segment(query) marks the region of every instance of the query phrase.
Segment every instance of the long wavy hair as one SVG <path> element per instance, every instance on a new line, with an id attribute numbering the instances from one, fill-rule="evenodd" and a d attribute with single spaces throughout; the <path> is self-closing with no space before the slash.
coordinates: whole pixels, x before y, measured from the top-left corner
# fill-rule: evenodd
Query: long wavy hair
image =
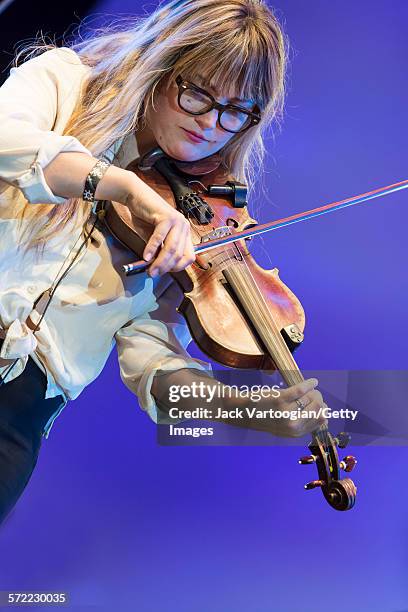
<path id="1" fill-rule="evenodd" d="M 180 74 L 191 80 L 198 76 L 226 95 L 234 95 L 255 100 L 262 112 L 262 122 L 247 131 L 232 138 L 220 152 L 224 164 L 236 178 L 251 185 L 254 174 L 261 168 L 265 152 L 263 137 L 265 129 L 282 117 L 285 93 L 285 80 L 288 49 L 287 40 L 277 19 L 271 9 L 261 0 L 173 0 L 160 5 L 153 13 L 143 18 L 120 19 L 81 38 L 69 46 L 91 70 L 63 134 L 74 136 L 97 157 L 120 138 L 143 127 L 149 105 L 154 105 L 154 93 L 164 76 L 176 77 Z M 83 223 L 89 214 L 89 205 L 77 197 L 59 205 L 25 205 L 22 216 L 34 220 L 29 225 L 32 230 L 27 246 L 43 248 L 47 240 L 55 236 L 69 223 Z M 38 43 L 24 49 L 26 58 L 54 47 Z"/>

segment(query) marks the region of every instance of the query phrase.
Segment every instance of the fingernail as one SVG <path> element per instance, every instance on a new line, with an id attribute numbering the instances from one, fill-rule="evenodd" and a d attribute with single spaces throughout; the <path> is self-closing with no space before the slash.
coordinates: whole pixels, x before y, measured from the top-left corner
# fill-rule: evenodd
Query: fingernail
<path id="1" fill-rule="evenodd" d="M 152 277 L 156 277 L 158 275 L 158 271 L 156 270 L 152 270 L 154 271 L 150 272 L 150 276 Z"/>
<path id="2" fill-rule="evenodd" d="M 152 257 L 151 253 L 146 253 L 148 254 L 144 255 L 144 260 L 146 261 L 150 261 L 151 257 Z"/>

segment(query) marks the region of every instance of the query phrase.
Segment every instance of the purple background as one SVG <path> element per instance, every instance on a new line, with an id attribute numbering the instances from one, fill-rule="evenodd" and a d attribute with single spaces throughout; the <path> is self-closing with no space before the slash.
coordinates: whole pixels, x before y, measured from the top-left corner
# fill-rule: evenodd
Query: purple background
<path id="1" fill-rule="evenodd" d="M 0 531 L 0 590 L 55 590 L 71 592 L 74 609 L 87 609 L 87 604 L 108 610 L 224 612 L 250 611 L 307 612 L 339 611 L 402 612 L 408 609 L 408 533 L 405 509 L 407 448 L 355 448 L 359 463 L 353 476 L 359 489 L 356 507 L 349 513 L 337 513 L 325 504 L 319 491 L 303 492 L 303 484 L 314 477 L 314 468 L 296 465 L 305 447 L 158 447 L 154 425 L 120 381 L 114 352 L 101 376 L 56 420 L 49 439 L 44 442 L 37 468 L 16 509 Z M 407 3 L 402 0 L 345 2 L 283 0 L 274 2 L 292 43 L 292 64 L 286 115 L 282 133 L 270 142 L 265 184 L 268 195 L 257 217 L 261 223 L 408 178 L 407 155 Z M 407 192 L 393 195 L 258 238 L 252 249 L 264 267 L 279 267 L 282 278 L 302 300 L 307 316 L 306 340 L 296 357 L 304 369 L 408 369 L 406 339 L 408 299 L 406 265 Z M 98 10 L 111 13 L 137 10 L 134 2 L 114 1 L 99 6 Z M 387 389 L 377 388 L 386 411 Z"/>

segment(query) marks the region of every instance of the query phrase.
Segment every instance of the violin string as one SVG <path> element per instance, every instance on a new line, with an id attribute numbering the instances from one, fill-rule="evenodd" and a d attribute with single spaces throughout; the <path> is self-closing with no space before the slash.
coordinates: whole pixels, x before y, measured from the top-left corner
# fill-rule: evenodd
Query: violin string
<path id="1" fill-rule="evenodd" d="M 245 257 L 237 243 L 234 243 L 240 254 L 241 260 L 238 264 L 238 266 L 244 269 L 246 274 L 251 280 L 253 287 L 257 292 L 257 296 L 263 304 L 275 328 L 278 341 L 278 355 L 280 353 L 284 361 L 290 362 L 287 366 L 287 370 L 289 373 L 288 379 L 292 378 L 292 384 L 295 384 L 304 380 L 303 376 L 280 333 L 273 316 L 262 292 L 250 268 L 249 267 Z M 324 427 L 318 434 L 323 441 L 327 449 L 329 442 L 327 427 Z M 234 261 L 232 265 L 237 265 Z M 293 364 L 295 368 L 292 372 Z"/>
<path id="2" fill-rule="evenodd" d="M 252 284 L 252 289 L 254 292 L 254 297 L 262 303 L 266 312 L 267 312 L 269 318 L 275 328 L 275 334 L 277 339 L 278 349 L 280 353 L 279 357 L 286 363 L 290 378 L 303 380 L 303 377 L 294 360 L 285 342 L 280 333 L 279 328 L 273 316 L 262 292 L 246 260 L 245 256 L 242 252 L 238 244 L 234 242 L 242 260 L 238 265 L 245 270 L 245 274 Z M 291 369 L 295 366 L 294 370 Z M 240 271 L 242 275 L 242 269 Z"/>
<path id="3" fill-rule="evenodd" d="M 275 327 L 277 328 L 276 322 L 274 321 L 271 313 L 266 301 L 255 280 L 248 266 L 244 256 L 240 250 L 238 244 L 234 242 L 233 244 L 238 251 L 241 258 L 241 263 L 243 263 L 257 291 L 258 295 L 264 303 L 264 306 L 270 317 Z M 282 356 L 285 360 L 289 350 L 285 342 L 279 333 L 279 342 L 282 352 Z M 236 256 L 232 255 L 233 247 L 229 247 L 224 251 L 230 264 L 236 261 Z M 221 225 L 224 221 L 216 210 L 212 221 L 218 223 Z M 290 365 L 287 369 L 290 371 L 290 367 L 294 364 L 296 365 L 291 355 L 290 353 Z M 300 371 L 296 366 L 296 372 L 302 381 L 303 377 Z"/>
<path id="4" fill-rule="evenodd" d="M 295 384 L 304 380 L 303 376 L 279 331 L 279 329 L 262 292 L 248 264 L 246 259 L 239 246 L 238 243 L 233 243 L 236 247 L 241 258 L 241 262 L 237 262 L 239 266 L 244 268 L 253 285 L 257 292 L 257 296 L 262 302 L 275 328 L 276 334 L 278 341 L 278 355 L 280 350 L 282 359 L 290 362 L 286 367 L 287 371 L 292 375 L 288 377 L 292 379 L 292 384 Z M 317 434 L 324 444 L 327 450 L 329 443 L 328 428 L 324 427 L 317 432 Z M 227 253 L 230 261 L 235 260 L 231 265 L 235 265 L 236 257 L 232 257 L 230 254 L 233 249 L 227 249 Z M 291 369 L 294 365 L 296 369 L 291 373 Z"/>
<path id="5" fill-rule="evenodd" d="M 292 379 L 292 385 L 305 379 L 303 376 L 279 331 L 279 329 L 275 322 L 269 307 L 259 287 L 237 242 L 230 243 L 235 246 L 241 258 L 241 261 L 237 260 L 236 254 L 233 251 L 233 247 L 228 244 L 223 252 L 227 255 L 228 266 L 243 266 L 255 289 L 258 297 L 263 304 L 277 332 L 275 337 L 278 341 L 278 355 L 285 361 L 290 354 L 290 364 L 286 364 L 287 377 Z M 316 434 L 323 442 L 326 448 L 328 448 L 328 430 L 326 426 L 323 430 L 319 430 Z M 214 225 L 218 223 L 220 227 L 225 222 L 216 210 L 212 221 Z M 189 218 L 190 225 L 194 230 L 197 237 L 201 236 L 196 226 L 192 225 L 190 215 Z M 295 370 L 291 369 L 295 364 Z"/>
<path id="6" fill-rule="evenodd" d="M 296 369 L 290 378 L 296 379 L 300 377 L 301 381 L 303 378 L 300 371 L 297 367 L 290 353 L 284 340 L 279 333 L 279 337 L 277 334 L 278 348 L 282 360 L 287 362 L 286 369 L 289 373 L 295 364 Z M 257 291 L 257 297 L 259 297 L 263 303 L 264 307 L 273 323 L 276 329 L 277 327 L 276 323 L 273 319 L 272 315 L 264 297 L 257 284 L 237 243 L 233 243 L 241 258 L 241 266 L 243 263 L 247 273 L 250 277 L 254 286 Z M 227 256 L 228 262 L 232 265 L 238 261 L 233 253 L 233 247 L 228 247 L 223 251 Z M 224 221 L 219 214 L 215 212 L 213 221 L 220 224 Z M 286 359 L 290 354 L 290 360 Z"/>

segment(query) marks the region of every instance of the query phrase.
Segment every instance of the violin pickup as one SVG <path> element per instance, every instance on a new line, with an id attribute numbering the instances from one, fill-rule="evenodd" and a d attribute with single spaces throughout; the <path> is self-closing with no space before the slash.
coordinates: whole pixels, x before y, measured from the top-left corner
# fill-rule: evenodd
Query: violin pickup
<path id="1" fill-rule="evenodd" d="M 297 325 L 293 323 L 285 327 L 280 331 L 286 343 L 291 351 L 292 352 L 303 342 L 304 338 L 304 334 L 302 333 Z"/>

